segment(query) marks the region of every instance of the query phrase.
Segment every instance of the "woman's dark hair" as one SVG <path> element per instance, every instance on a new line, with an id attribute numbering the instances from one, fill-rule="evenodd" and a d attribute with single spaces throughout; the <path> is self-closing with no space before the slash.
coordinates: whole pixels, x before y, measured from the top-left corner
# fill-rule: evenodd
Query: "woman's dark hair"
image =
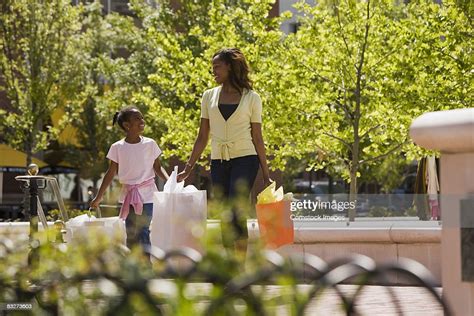
<path id="1" fill-rule="evenodd" d="M 129 121 L 130 115 L 139 110 L 137 107 L 133 106 L 128 106 L 115 113 L 113 119 L 113 126 L 116 122 L 124 131 L 125 129 L 123 123 Z"/>
<path id="2" fill-rule="evenodd" d="M 250 69 L 245 58 L 243 54 L 239 49 L 235 48 L 223 48 L 213 55 L 213 59 L 217 56 L 218 59 L 224 62 L 230 66 L 229 80 L 230 84 L 234 87 L 242 94 L 243 89 L 252 89 L 252 83 L 248 76 Z"/>

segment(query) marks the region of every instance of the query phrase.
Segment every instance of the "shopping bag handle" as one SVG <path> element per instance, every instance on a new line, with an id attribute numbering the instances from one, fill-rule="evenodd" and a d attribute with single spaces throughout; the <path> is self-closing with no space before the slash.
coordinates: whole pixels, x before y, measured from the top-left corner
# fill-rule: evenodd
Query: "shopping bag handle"
<path id="1" fill-rule="evenodd" d="M 98 218 L 102 218 L 100 207 L 95 208 L 96 210 L 97 219 Z M 91 212 L 94 208 L 93 207 L 89 207 L 88 212 L 89 217 L 91 217 Z"/>

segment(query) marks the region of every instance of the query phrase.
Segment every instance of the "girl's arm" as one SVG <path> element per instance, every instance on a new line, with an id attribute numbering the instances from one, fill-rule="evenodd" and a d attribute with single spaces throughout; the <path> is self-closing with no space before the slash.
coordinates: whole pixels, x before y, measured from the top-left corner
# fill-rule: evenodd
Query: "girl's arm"
<path id="1" fill-rule="evenodd" d="M 262 169 L 264 181 L 264 186 L 267 187 L 271 182 L 269 174 L 269 169 L 267 164 L 265 148 L 262 133 L 261 127 L 261 123 L 251 123 L 251 129 L 252 141 L 255 147 L 259 159 L 260 165 Z"/>
<path id="2" fill-rule="evenodd" d="M 99 204 L 102 199 L 105 192 L 105 191 L 112 181 L 118 170 L 118 165 L 115 161 L 110 161 L 110 164 L 108 169 L 104 177 L 98 192 L 95 198 L 91 201 L 90 206 L 91 208 L 95 208 L 99 207 Z"/>
<path id="3" fill-rule="evenodd" d="M 161 163 L 158 157 L 154 162 L 153 169 L 154 167 L 155 174 L 161 178 L 166 181 L 169 177 L 165 169 L 163 167 L 162 169 Z"/>
<path id="4" fill-rule="evenodd" d="M 185 168 L 178 176 L 177 181 L 180 182 L 186 179 L 189 175 L 196 162 L 200 157 L 202 153 L 207 145 L 209 137 L 210 127 L 209 119 L 201 118 L 200 126 L 198 135 L 193 148 L 190 158 L 186 164 Z"/>

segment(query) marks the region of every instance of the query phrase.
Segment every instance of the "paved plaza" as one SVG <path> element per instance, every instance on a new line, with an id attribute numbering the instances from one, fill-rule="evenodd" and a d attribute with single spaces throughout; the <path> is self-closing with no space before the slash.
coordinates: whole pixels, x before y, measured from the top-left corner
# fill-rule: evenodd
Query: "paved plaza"
<path id="1" fill-rule="evenodd" d="M 443 315 L 442 308 L 426 290 L 421 287 L 403 286 L 366 286 L 357 300 L 356 307 L 358 315 L 400 315 L 392 302 L 391 295 L 387 292 L 391 289 L 397 298 L 402 309 L 403 315 L 414 315 L 418 316 L 427 315 Z M 306 310 L 306 315 L 330 315 L 334 316 L 345 315 L 345 312 L 342 310 L 339 297 L 334 290 L 328 289 L 318 298 L 313 300 Z M 265 300 L 277 301 L 281 295 L 291 289 L 276 285 L 252 286 L 253 293 L 262 293 Z M 212 285 L 204 283 L 189 283 L 187 287 L 186 294 L 190 297 L 198 296 L 203 297 L 211 291 Z M 153 287 L 156 291 L 166 295 L 171 295 L 175 290 L 173 283 L 165 280 L 160 280 L 155 282 Z M 359 286 L 353 285 L 339 285 L 341 292 L 348 297 L 351 297 L 356 291 Z M 281 305 L 272 310 L 268 311 L 272 314 L 281 316 L 290 315 L 289 306 Z M 302 284 L 297 286 L 297 290 L 303 294 L 308 293 L 311 287 L 310 285 Z M 204 301 L 199 307 L 203 310 L 208 304 Z M 442 292 L 442 288 L 436 288 L 439 294 Z"/>

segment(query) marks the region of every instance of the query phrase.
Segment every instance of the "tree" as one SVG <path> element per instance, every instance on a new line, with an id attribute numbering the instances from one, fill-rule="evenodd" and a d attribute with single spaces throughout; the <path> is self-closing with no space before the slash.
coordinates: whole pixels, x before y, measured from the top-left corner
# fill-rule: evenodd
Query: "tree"
<path id="1" fill-rule="evenodd" d="M 473 63 L 467 60 L 469 51 L 468 23 L 462 13 L 449 3 L 442 6 L 426 1 L 414 2 L 408 5 L 389 1 L 370 0 L 364 1 L 343 0 L 331 2 L 322 2 L 312 7 L 301 2 L 297 7 L 305 13 L 298 32 L 287 37 L 282 46 L 280 62 L 285 67 L 269 69 L 277 71 L 267 73 L 268 78 L 283 78 L 285 74 L 291 80 L 285 80 L 286 86 L 279 102 L 291 101 L 291 96 L 297 95 L 299 99 L 286 105 L 294 114 L 313 122 L 293 131 L 299 134 L 299 142 L 292 144 L 306 150 L 308 154 L 317 152 L 314 167 L 341 166 L 342 175 L 350 182 L 350 192 L 353 199 L 357 191 L 357 181 L 362 167 L 370 166 L 403 150 L 409 159 L 422 153 L 408 139 L 408 129 L 412 120 L 423 112 L 464 106 L 472 96 L 472 75 L 468 75 Z M 450 35 L 440 37 L 443 32 Z"/>
<path id="2" fill-rule="evenodd" d="M 69 56 L 75 56 L 63 73 L 74 74 L 68 93 L 78 95 L 74 102 L 68 102 L 68 115 L 78 129 L 83 145 L 80 156 L 90 175 L 97 178 L 104 165 L 97 164 L 97 152 L 100 162 L 116 133 L 106 129 L 114 112 L 126 104 L 137 104 L 145 113 L 149 122 L 146 133 L 151 133 L 165 150 L 165 158 L 173 155 L 186 160 L 196 135 L 200 110 L 200 97 L 203 91 L 214 85 L 210 71 L 210 61 L 213 53 L 224 46 L 238 46 L 244 51 L 253 70 L 254 87 L 261 95 L 264 102 L 264 135 L 273 168 L 284 169 L 288 159 L 312 159 L 312 168 L 326 168 L 342 175 L 351 183 L 351 194 L 357 193 L 357 178 L 360 172 L 403 150 L 409 159 L 422 153 L 407 140 L 408 128 L 413 118 L 425 111 L 471 105 L 472 85 L 469 21 L 457 7 L 448 2 L 442 6 L 423 1 L 405 5 L 382 0 L 325 2 L 312 6 L 301 3 L 299 7 L 305 14 L 298 32 L 287 36 L 279 32 L 279 22 L 288 16 L 272 19 L 268 17 L 273 1 L 267 0 L 258 2 L 213 0 L 194 2 L 185 1 L 173 8 L 169 1 L 162 0 L 154 7 L 140 0 L 131 3 L 139 19 L 137 27 L 130 18 L 113 15 L 102 16 L 97 2 L 83 8 L 84 15 L 78 19 L 84 30 L 71 42 Z"/>
<path id="3" fill-rule="evenodd" d="M 203 92 L 215 85 L 210 71 L 212 55 L 222 47 L 238 47 L 242 49 L 252 67 L 256 90 L 261 92 L 258 80 L 258 73 L 266 68 L 261 62 L 265 57 L 269 61 L 281 38 L 281 33 L 278 28 L 278 20 L 268 18 L 268 14 L 274 1 L 267 0 L 256 2 L 239 0 L 233 1 L 211 0 L 195 2 L 184 1 L 177 7 L 172 7 L 169 1 L 158 1 L 156 8 L 149 6 L 143 1 L 133 1 L 133 7 L 141 21 L 147 42 L 154 46 L 158 52 L 154 60 L 155 72 L 149 76 L 149 84 L 136 94 L 136 101 L 149 106 L 148 116 L 157 128 L 152 131 L 163 148 L 165 157 L 175 156 L 183 160 L 187 159 L 197 134 L 200 114 L 200 100 Z M 262 94 L 265 103 L 266 95 Z M 200 163 L 206 164 L 205 160 Z"/>
<path id="4" fill-rule="evenodd" d="M 141 44 L 139 34 L 132 18 L 119 15 L 115 13 L 103 15 L 102 6 L 98 0 L 83 6 L 83 13 L 79 18 L 83 30 L 71 45 L 71 50 L 75 51 L 74 60 L 67 71 L 74 73 L 75 83 L 75 93 L 79 96 L 66 109 L 72 125 L 76 129 L 79 146 L 70 146 L 66 159 L 80 167 L 82 177 L 92 179 L 95 187 L 106 166 L 105 156 L 110 145 L 121 137 L 121 131 L 117 128 L 111 128 L 114 113 L 123 107 L 132 103 L 132 93 L 139 89 L 141 81 L 136 79 L 141 75 L 136 70 L 137 64 L 145 65 L 142 61 L 136 62 L 128 55 L 132 52 L 140 49 L 136 47 Z"/>
<path id="5" fill-rule="evenodd" d="M 279 22 L 288 16 L 284 15 L 279 19 L 271 19 L 267 17 L 273 1 L 216 1 L 183 2 L 180 7 L 171 10 L 168 1 L 160 1 L 156 9 L 135 1 L 133 5 L 142 21 L 146 36 L 160 52 L 154 61 L 156 72 L 149 76 L 150 83 L 135 98 L 150 108 L 149 113 L 162 129 L 160 144 L 165 148 L 165 154 L 186 159 L 191 149 L 199 122 L 200 96 L 204 90 L 214 85 L 209 72 L 211 55 L 221 47 L 236 46 L 243 50 L 252 66 L 254 85 L 264 101 L 264 135 L 272 167 L 284 169 L 288 159 L 312 158 L 311 168 L 328 168 L 348 180 L 353 199 L 358 190 L 357 180 L 361 170 L 368 170 L 388 157 L 404 153 L 409 161 L 424 153 L 408 140 L 408 129 L 412 120 L 423 112 L 470 105 L 472 79 L 469 40 L 469 24 L 464 14 L 450 2 L 440 5 L 426 1 L 419 1 L 408 4 L 382 0 L 320 2 L 316 7 L 301 3 L 297 7 L 304 13 L 298 32 L 287 36 L 278 31 Z M 450 36 L 440 36 L 443 32 Z"/>
<path id="6" fill-rule="evenodd" d="M 65 104 L 65 92 L 69 90 L 70 78 L 65 70 L 70 61 L 67 47 L 72 38 L 80 32 L 80 24 L 76 21 L 81 8 L 72 6 L 68 0 L 41 1 L 15 0 L 5 0 L 0 6 L 1 10 L 0 23 L 0 64 L 1 84 L 0 88 L 5 90 L 13 111 L 8 112 L 2 121 L 4 138 L 9 144 L 27 154 L 26 165 L 30 164 L 33 152 L 46 148 L 50 140 L 57 137 L 59 130 L 48 123 L 52 112 Z"/>

